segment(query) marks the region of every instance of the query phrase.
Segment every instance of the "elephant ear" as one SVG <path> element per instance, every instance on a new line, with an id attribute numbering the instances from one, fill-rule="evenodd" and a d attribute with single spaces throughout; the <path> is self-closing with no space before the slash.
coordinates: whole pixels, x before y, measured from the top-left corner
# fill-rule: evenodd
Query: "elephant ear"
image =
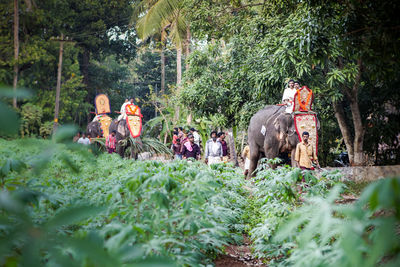
<path id="1" fill-rule="evenodd" d="M 124 121 L 121 120 L 118 124 L 117 131 L 121 136 L 125 137 L 126 135 L 126 128 L 128 128 L 124 126 L 126 126 L 124 122 Z"/>
<path id="2" fill-rule="evenodd" d="M 280 129 L 280 123 L 278 119 L 280 117 L 277 117 L 273 122 L 273 124 L 276 130 L 279 131 Z"/>
<path id="3" fill-rule="evenodd" d="M 284 139 L 284 133 L 282 128 L 281 130 L 281 119 L 279 115 L 273 122 L 273 124 L 276 130 L 276 136 L 279 141 L 283 141 Z"/>

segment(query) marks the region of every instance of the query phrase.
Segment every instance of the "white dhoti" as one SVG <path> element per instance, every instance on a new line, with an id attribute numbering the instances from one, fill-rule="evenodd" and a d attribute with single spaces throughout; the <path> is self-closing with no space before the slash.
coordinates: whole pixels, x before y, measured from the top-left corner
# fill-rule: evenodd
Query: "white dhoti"
<path id="1" fill-rule="evenodd" d="M 118 116 L 118 121 L 123 120 L 121 119 L 126 119 L 126 113 L 122 114 Z"/>
<path id="2" fill-rule="evenodd" d="M 92 122 L 100 121 L 99 120 L 100 116 L 98 115 L 97 115 L 93 118 Z"/>
<path id="3" fill-rule="evenodd" d="M 288 104 L 287 105 L 285 111 L 285 113 L 287 113 L 291 114 L 293 111 L 293 102 L 292 101 Z"/>
<path id="4" fill-rule="evenodd" d="M 244 169 L 247 170 L 250 168 L 250 158 L 249 160 L 246 156 L 245 160 Z"/>
<path id="5" fill-rule="evenodd" d="M 221 162 L 221 157 L 215 157 L 209 156 L 208 159 L 208 165 L 221 163 L 222 161 Z"/>

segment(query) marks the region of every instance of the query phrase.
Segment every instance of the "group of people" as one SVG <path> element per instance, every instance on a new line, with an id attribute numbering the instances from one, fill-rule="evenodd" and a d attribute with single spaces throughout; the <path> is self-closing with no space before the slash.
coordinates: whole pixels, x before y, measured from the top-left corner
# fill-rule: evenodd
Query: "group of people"
<path id="1" fill-rule="evenodd" d="M 202 144 L 201 137 L 195 128 L 191 128 L 187 133 L 182 127 L 177 127 L 179 128 L 174 128 L 172 144 L 172 150 L 174 154 L 174 158 L 177 160 L 185 159 L 190 160 L 201 160 Z M 229 150 L 227 142 L 225 140 L 226 136 L 224 132 L 220 132 L 212 131 L 210 135 L 210 139 L 206 143 L 204 147 L 204 153 L 205 163 L 209 165 L 222 162 L 227 162 L 229 158 Z"/>
<path id="2" fill-rule="evenodd" d="M 107 136 L 106 141 L 106 146 L 107 152 L 111 154 L 116 152 L 116 131 L 114 130 Z M 91 141 L 89 137 L 88 138 L 89 135 L 84 132 L 78 132 L 73 138 L 73 142 L 87 146 L 91 145 Z"/>
<path id="3" fill-rule="evenodd" d="M 294 97 L 298 89 L 299 90 L 300 88 L 300 82 L 292 79 L 288 81 L 288 86 L 284 91 L 282 99 L 282 104 L 286 105 L 285 113 L 293 113 Z"/>

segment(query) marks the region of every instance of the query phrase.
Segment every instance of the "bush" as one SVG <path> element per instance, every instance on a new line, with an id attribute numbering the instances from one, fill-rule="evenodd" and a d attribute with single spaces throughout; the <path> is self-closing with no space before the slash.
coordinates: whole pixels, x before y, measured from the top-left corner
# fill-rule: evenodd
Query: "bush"
<path id="1" fill-rule="evenodd" d="M 27 103 L 23 105 L 22 104 L 20 115 L 21 113 L 21 127 L 20 131 L 23 138 L 26 134 L 27 136 L 38 135 L 39 133 L 39 128 L 40 126 L 43 113 L 41 108 L 31 103 Z"/>
<path id="2" fill-rule="evenodd" d="M 47 122 L 42 123 L 39 130 L 40 134 L 41 137 L 45 138 L 49 137 L 52 133 L 53 129 L 53 124 L 55 124 L 51 121 L 47 121 Z"/>

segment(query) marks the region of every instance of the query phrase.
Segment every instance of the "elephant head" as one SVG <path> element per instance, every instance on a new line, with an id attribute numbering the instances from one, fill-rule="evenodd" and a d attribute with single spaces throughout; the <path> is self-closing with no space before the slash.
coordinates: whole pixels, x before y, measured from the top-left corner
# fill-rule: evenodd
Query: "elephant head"
<path id="1" fill-rule="evenodd" d="M 279 152 L 283 152 L 290 151 L 295 148 L 297 144 L 299 141 L 298 136 L 296 132 L 294 122 L 294 118 L 292 114 L 283 113 L 279 113 L 279 115 L 273 120 L 273 124 L 275 131 L 276 129 L 275 135 L 277 140 L 279 144 Z"/>
<path id="2" fill-rule="evenodd" d="M 90 122 L 87 126 L 87 127 L 86 131 L 88 136 L 91 138 L 95 138 L 99 136 L 102 136 L 101 126 L 100 122 L 96 121 L 92 122 Z"/>

